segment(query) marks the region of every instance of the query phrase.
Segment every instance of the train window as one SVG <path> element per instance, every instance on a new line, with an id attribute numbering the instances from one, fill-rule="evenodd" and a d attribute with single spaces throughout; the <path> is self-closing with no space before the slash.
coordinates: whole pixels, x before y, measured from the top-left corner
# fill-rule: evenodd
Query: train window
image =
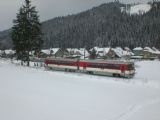
<path id="1" fill-rule="evenodd" d="M 89 67 L 96 68 L 109 69 L 119 69 L 120 66 L 118 64 L 114 64 L 102 63 L 93 63 L 87 66 Z"/>
<path id="2" fill-rule="evenodd" d="M 55 64 L 62 65 L 71 65 L 75 62 L 71 61 L 54 61 L 51 63 Z"/>
<path id="3" fill-rule="evenodd" d="M 88 67 L 97 68 L 102 68 L 103 65 L 99 63 L 91 63 L 93 64 L 89 64 Z"/>
<path id="4" fill-rule="evenodd" d="M 105 64 L 104 68 L 109 69 L 118 69 L 119 67 L 119 65 L 113 64 Z"/>

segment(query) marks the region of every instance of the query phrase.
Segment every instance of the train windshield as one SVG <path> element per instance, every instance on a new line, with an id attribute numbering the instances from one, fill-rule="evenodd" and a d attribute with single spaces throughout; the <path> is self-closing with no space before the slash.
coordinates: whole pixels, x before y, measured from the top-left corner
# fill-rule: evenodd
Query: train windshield
<path id="1" fill-rule="evenodd" d="M 127 66 L 127 70 L 135 70 L 134 65 L 135 64 L 128 64 Z"/>

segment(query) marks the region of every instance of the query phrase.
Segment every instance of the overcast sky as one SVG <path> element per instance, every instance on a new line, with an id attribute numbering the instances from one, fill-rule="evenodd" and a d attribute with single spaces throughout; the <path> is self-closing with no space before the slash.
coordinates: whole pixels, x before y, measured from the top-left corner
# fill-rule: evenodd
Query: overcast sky
<path id="1" fill-rule="evenodd" d="M 32 4 L 36 6 L 36 8 L 39 12 L 40 17 L 41 21 L 47 20 L 58 16 L 64 16 L 70 14 L 77 13 L 91 8 L 95 6 L 97 6 L 103 3 L 105 3 L 110 1 L 112 0 L 32 0 Z M 12 25 L 12 21 L 16 16 L 16 12 L 17 14 L 18 10 L 20 7 L 24 2 L 24 0 L 0 0 L 0 31 L 10 28 Z M 148 0 L 119 0 L 122 2 L 137 2 L 142 1 L 140 2 L 145 2 Z"/>

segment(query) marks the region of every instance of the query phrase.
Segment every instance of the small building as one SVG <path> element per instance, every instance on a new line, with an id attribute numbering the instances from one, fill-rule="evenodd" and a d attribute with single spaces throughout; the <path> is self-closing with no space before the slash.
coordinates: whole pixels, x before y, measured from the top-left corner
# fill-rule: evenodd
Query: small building
<path id="1" fill-rule="evenodd" d="M 39 58 L 43 58 L 50 57 L 50 49 L 45 49 L 41 50 L 40 54 L 38 56 Z"/>
<path id="2" fill-rule="evenodd" d="M 124 50 L 120 47 L 115 47 L 117 48 L 113 48 L 113 50 L 115 54 L 115 58 L 122 58 L 124 53 Z"/>
<path id="3" fill-rule="evenodd" d="M 89 55 L 88 51 L 84 48 L 78 48 L 80 49 L 74 48 L 68 48 L 67 50 L 66 48 L 66 53 L 69 55 L 66 57 L 72 58 L 76 58 L 85 59 L 89 57 Z M 67 53 L 67 52 L 68 52 L 69 53 Z"/>
<path id="4" fill-rule="evenodd" d="M 79 48 L 77 52 L 77 53 L 81 55 L 81 59 L 88 59 L 90 55 L 88 51 L 89 50 L 87 50 L 84 48 Z"/>
<path id="5" fill-rule="evenodd" d="M 158 48 L 153 47 L 151 48 L 155 51 L 156 57 L 160 59 L 160 50 L 156 49 Z"/>
<path id="6" fill-rule="evenodd" d="M 5 58 L 13 58 L 15 55 L 15 51 L 13 50 L 6 50 L 2 51 L 2 52 L 1 56 Z"/>
<path id="7" fill-rule="evenodd" d="M 124 47 L 123 56 L 125 59 L 131 59 L 132 56 L 134 56 L 134 54 L 131 50 L 130 48 L 126 47 Z"/>
<path id="8" fill-rule="evenodd" d="M 67 49 L 63 49 L 62 52 L 63 50 L 63 57 L 65 57 L 69 56 L 69 51 L 71 50 Z"/>
<path id="9" fill-rule="evenodd" d="M 127 47 L 126 46 L 123 50 L 121 47 L 117 47 L 112 49 L 114 50 L 114 51 L 116 55 L 115 58 L 129 59 L 135 54 Z"/>
<path id="10" fill-rule="evenodd" d="M 133 49 L 134 56 L 143 56 L 143 48 L 141 47 L 137 47 Z"/>
<path id="11" fill-rule="evenodd" d="M 103 59 L 111 59 L 115 58 L 115 54 L 116 55 L 114 51 L 113 52 L 112 48 L 108 47 L 101 48 L 97 47 L 92 48 L 90 51 L 91 55 L 91 59 L 92 58 L 94 54 L 96 58 Z"/>
<path id="12" fill-rule="evenodd" d="M 157 56 L 155 51 L 149 47 L 145 47 L 143 50 L 143 58 L 146 59 L 155 59 L 156 57 Z"/>
<path id="13" fill-rule="evenodd" d="M 50 48 L 52 49 L 47 49 L 41 50 L 41 52 L 39 56 L 40 57 L 44 58 L 49 57 L 63 57 L 63 55 L 64 55 L 62 50 L 59 48 Z"/>
<path id="14" fill-rule="evenodd" d="M 124 49 L 129 55 L 134 56 L 134 54 L 130 48 L 128 47 L 124 47 Z"/>
<path id="15" fill-rule="evenodd" d="M 64 55 L 62 50 L 59 48 L 51 48 L 50 51 L 50 55 L 56 57 L 63 57 L 63 55 Z"/>

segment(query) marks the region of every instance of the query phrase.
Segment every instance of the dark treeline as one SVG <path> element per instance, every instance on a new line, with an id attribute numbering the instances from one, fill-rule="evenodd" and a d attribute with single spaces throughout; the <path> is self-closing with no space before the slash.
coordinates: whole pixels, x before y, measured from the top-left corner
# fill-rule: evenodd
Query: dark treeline
<path id="1" fill-rule="evenodd" d="M 10 32 L 11 34 L 11 29 L 7 30 L 0 32 L 0 49 L 3 50 L 8 49 L 13 47 L 13 41 L 12 43 Z"/>
<path id="2" fill-rule="evenodd" d="M 44 43 L 44 48 L 56 47 L 65 48 L 74 48 L 74 47 L 78 48 L 83 47 L 90 48 L 94 46 L 100 46 L 98 47 L 109 46 L 113 47 L 118 46 L 124 47 L 127 46 L 131 48 L 138 46 L 150 46 L 150 47 L 154 46 L 160 49 L 160 2 L 152 3 L 152 9 L 145 14 L 134 15 L 130 15 L 125 12 L 121 12 L 121 7 L 125 7 L 127 6 L 118 2 L 113 2 L 111 3 L 106 3 L 94 8 L 89 10 L 75 15 L 71 15 L 64 17 L 58 17 L 42 23 L 42 27 Z M 1 34 L 0 37 L 1 39 Z"/>
<path id="3" fill-rule="evenodd" d="M 100 6 L 79 14 L 65 17 L 61 17 L 51 20 L 44 22 L 43 25 L 44 38 L 45 42 L 44 46 L 48 48 L 49 47 L 59 47 L 63 48 L 70 47 L 74 47 L 78 48 L 81 47 L 85 47 L 90 48 L 94 46 L 101 46 L 99 47 L 108 46 L 114 47 L 117 46 L 122 46 L 120 47 L 128 46 L 132 48 L 136 46 L 153 46 L 160 47 L 158 44 L 160 40 L 160 3 L 156 3 L 151 6 L 153 6 L 151 10 L 147 13 L 142 15 L 130 15 L 125 12 L 121 12 L 121 7 L 124 7 L 125 5 L 118 3 L 107 3 L 109 4 L 104 4 Z"/>

